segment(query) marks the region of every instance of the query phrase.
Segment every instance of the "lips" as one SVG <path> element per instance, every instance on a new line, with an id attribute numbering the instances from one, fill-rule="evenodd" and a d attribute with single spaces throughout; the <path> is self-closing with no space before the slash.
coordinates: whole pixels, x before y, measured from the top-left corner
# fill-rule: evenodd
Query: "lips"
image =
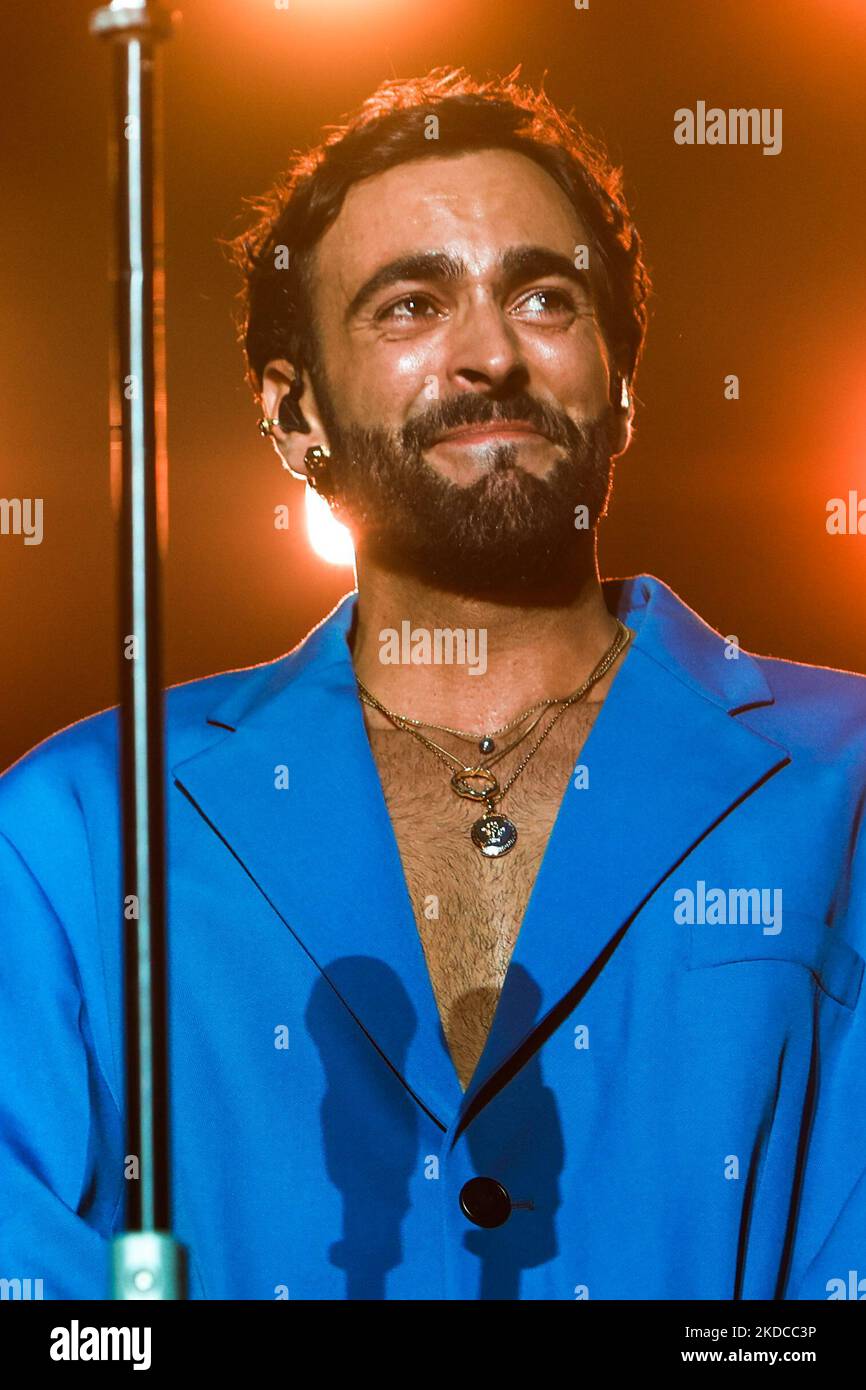
<path id="1" fill-rule="evenodd" d="M 523 421 L 493 421 L 460 427 L 446 432 L 436 438 L 435 443 L 461 443 L 484 442 L 492 438 L 517 434 L 528 436 L 543 437 L 536 428 Z"/>

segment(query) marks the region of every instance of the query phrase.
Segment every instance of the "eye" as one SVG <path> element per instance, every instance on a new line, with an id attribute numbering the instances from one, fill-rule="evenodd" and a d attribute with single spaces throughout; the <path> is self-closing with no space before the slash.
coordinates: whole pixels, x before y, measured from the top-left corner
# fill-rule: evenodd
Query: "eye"
<path id="1" fill-rule="evenodd" d="M 423 312 L 419 313 L 418 309 L 431 311 L 435 317 L 437 311 L 431 300 L 425 295 L 418 293 L 412 293 L 403 296 L 377 312 L 375 316 L 376 321 L 384 321 L 389 320 L 396 323 L 413 323 L 426 316 Z"/>
<path id="2" fill-rule="evenodd" d="M 572 295 L 563 290 L 549 287 L 534 290 L 516 305 L 515 309 L 521 309 L 535 301 L 540 307 L 533 310 L 530 306 L 529 313 L 533 316 L 561 316 L 573 315 L 576 311 L 576 306 Z"/>

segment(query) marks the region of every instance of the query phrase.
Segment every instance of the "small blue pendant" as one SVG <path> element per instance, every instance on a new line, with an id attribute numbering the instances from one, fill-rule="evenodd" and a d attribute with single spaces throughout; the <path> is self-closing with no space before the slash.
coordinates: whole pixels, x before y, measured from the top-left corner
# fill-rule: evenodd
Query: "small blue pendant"
<path id="1" fill-rule="evenodd" d="M 479 743 L 479 748 L 480 752 L 485 754 L 493 752 L 495 749 L 495 742 L 491 736 L 484 736 Z"/>

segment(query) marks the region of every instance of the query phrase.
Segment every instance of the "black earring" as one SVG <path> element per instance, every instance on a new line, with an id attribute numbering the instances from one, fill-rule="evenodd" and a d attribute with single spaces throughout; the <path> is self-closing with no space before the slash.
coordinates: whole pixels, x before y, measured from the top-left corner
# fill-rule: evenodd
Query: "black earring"
<path id="1" fill-rule="evenodd" d="M 294 383 L 292 391 L 281 400 L 278 411 L 278 421 L 281 429 L 285 432 L 298 432 L 306 434 L 311 433 L 311 428 L 294 396 Z"/>
<path id="2" fill-rule="evenodd" d="M 284 433 L 297 432 L 307 434 L 311 432 L 311 427 L 297 402 L 303 391 L 303 383 L 297 372 L 293 377 L 288 394 L 281 400 L 276 418 L 263 416 L 258 421 L 259 433 L 264 437 L 272 436 L 274 426 L 278 425 Z"/>

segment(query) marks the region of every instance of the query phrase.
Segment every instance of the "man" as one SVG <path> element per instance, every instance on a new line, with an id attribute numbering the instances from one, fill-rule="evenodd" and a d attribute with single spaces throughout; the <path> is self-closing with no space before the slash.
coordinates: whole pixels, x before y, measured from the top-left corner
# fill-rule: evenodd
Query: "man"
<path id="1" fill-rule="evenodd" d="M 436 71 L 419 82 L 389 82 L 319 149 L 296 163 L 237 247 L 246 277 L 244 346 L 266 433 L 291 471 L 309 477 L 355 537 L 358 587 L 288 656 L 172 688 L 167 695 L 171 1059 L 175 1229 L 190 1251 L 191 1296 L 212 1299 L 723 1299 L 856 1297 L 866 1243 L 866 993 L 862 987 L 866 896 L 866 681 L 852 674 L 749 655 L 711 629 L 656 577 L 600 582 L 594 545 L 616 458 L 628 444 L 649 282 L 615 172 L 548 100 L 511 80 L 479 86 L 461 72 Z M 124 1185 L 117 718 L 113 709 L 74 725 L 30 752 L 0 782 L 3 978 L 0 1274 L 43 1277 L 46 1296 L 103 1296 L 107 1240 L 121 1227 Z"/>

